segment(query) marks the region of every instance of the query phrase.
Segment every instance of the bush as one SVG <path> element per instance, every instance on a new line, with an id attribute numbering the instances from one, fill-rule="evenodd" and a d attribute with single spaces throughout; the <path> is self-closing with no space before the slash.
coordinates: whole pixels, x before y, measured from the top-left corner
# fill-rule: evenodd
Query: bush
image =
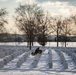
<path id="1" fill-rule="evenodd" d="M 46 35 L 42 36 L 43 35 L 39 35 L 37 39 L 38 39 L 38 43 L 43 46 L 45 46 L 47 42 L 47 38 Z"/>

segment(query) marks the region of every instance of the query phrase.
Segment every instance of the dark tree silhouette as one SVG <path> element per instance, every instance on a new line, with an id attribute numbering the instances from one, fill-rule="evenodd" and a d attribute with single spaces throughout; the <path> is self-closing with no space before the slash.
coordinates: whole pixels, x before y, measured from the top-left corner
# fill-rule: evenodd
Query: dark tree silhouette
<path id="1" fill-rule="evenodd" d="M 70 17 L 69 19 L 67 19 L 63 20 L 62 24 L 62 28 L 61 35 L 62 35 L 66 36 L 64 38 L 65 46 L 66 48 L 67 36 L 74 34 L 73 33 L 73 28 L 71 26 L 72 21 Z"/>
<path id="2" fill-rule="evenodd" d="M 27 35 L 27 40 L 29 44 L 30 42 L 30 51 L 31 49 L 31 45 L 34 39 L 34 35 L 37 34 L 38 30 L 37 27 L 38 29 L 38 21 L 40 17 L 41 19 L 43 12 L 44 11 L 40 8 L 42 7 L 40 7 L 36 4 L 29 5 L 29 4 L 22 5 L 20 4 L 18 8 L 16 10 L 17 16 L 15 17 L 16 21 L 16 26 Z"/>
<path id="3" fill-rule="evenodd" d="M 0 8 L 0 33 L 2 33 L 6 31 L 6 28 L 3 26 L 8 23 L 6 17 L 7 13 L 6 9 L 2 8 L 1 10 Z"/>
<path id="4" fill-rule="evenodd" d="M 53 24 L 51 25 L 51 29 L 52 27 L 54 34 L 55 32 L 57 37 L 56 38 L 57 44 L 57 48 L 59 45 L 58 41 L 59 43 L 59 36 L 61 33 L 62 27 L 62 23 L 61 19 L 58 19 L 54 18 L 53 20 Z"/>
<path id="5" fill-rule="evenodd" d="M 51 29 L 51 23 L 52 17 L 50 17 L 49 13 L 46 13 L 45 15 L 44 13 L 42 17 L 38 19 L 38 25 L 39 23 L 38 28 L 38 43 L 42 45 L 43 46 L 45 46 L 47 42 L 47 35 L 51 34 L 52 33 L 53 33 Z"/>
<path id="6" fill-rule="evenodd" d="M 75 29 L 76 25 L 76 13 L 75 15 L 71 15 L 70 20 L 71 18 L 71 23 L 74 23 L 74 27 L 72 33 L 72 35 L 76 35 L 76 27 Z"/>

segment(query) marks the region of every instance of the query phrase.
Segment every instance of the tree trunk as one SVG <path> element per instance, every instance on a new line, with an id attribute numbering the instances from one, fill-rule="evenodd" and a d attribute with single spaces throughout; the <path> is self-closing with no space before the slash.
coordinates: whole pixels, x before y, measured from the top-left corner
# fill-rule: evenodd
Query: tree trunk
<path id="1" fill-rule="evenodd" d="M 65 48 L 66 46 L 67 36 L 65 36 Z"/>
<path id="2" fill-rule="evenodd" d="M 65 42 L 65 48 L 66 46 L 66 40 Z"/>
<path id="3" fill-rule="evenodd" d="M 58 40 L 57 42 L 57 48 L 58 46 Z"/>
<path id="4" fill-rule="evenodd" d="M 30 33 L 30 40 L 29 38 L 30 42 L 30 51 L 31 49 L 31 30 Z"/>
<path id="5" fill-rule="evenodd" d="M 57 48 L 58 46 L 58 27 L 57 29 Z"/>
<path id="6" fill-rule="evenodd" d="M 32 45 L 33 47 L 34 37 L 33 32 L 32 34 Z"/>
<path id="7" fill-rule="evenodd" d="M 32 47 L 33 45 L 33 40 L 32 42 Z"/>
<path id="8" fill-rule="evenodd" d="M 30 43 L 30 51 L 31 49 L 31 41 Z"/>
<path id="9" fill-rule="evenodd" d="M 43 28 L 43 46 L 45 46 L 45 29 L 44 31 L 45 27 L 44 25 Z"/>

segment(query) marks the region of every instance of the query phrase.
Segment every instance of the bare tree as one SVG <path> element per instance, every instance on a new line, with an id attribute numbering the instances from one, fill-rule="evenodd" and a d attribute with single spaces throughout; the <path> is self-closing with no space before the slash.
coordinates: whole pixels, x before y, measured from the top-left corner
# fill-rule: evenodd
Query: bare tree
<path id="1" fill-rule="evenodd" d="M 23 5 L 20 4 L 18 8 L 16 10 L 17 16 L 15 17 L 16 21 L 16 26 L 27 35 L 27 39 L 30 44 L 30 51 L 31 49 L 31 43 L 33 42 L 34 36 L 37 32 L 37 29 L 38 25 L 37 27 L 38 23 L 38 19 L 41 18 L 42 14 L 43 14 L 43 10 L 40 8 L 42 7 L 40 7 L 36 4 L 31 5 L 27 4 Z M 39 16 L 41 17 L 38 17 Z"/>
<path id="2" fill-rule="evenodd" d="M 71 18 L 72 17 L 68 18 L 64 20 L 63 21 L 62 26 L 63 30 L 62 28 L 62 33 L 65 37 L 65 41 L 64 39 L 65 43 L 65 46 L 66 48 L 67 36 L 72 35 L 73 35 L 74 29 L 74 27 L 72 27 L 73 22 Z"/>
<path id="3" fill-rule="evenodd" d="M 58 42 L 60 37 L 58 36 L 63 36 L 64 40 L 62 41 L 65 41 L 65 46 L 66 48 L 67 37 L 68 35 L 72 35 L 73 31 L 73 30 L 72 26 L 71 28 L 72 22 L 71 18 L 66 18 L 63 20 L 62 18 L 58 19 L 59 18 L 53 20 L 54 22 L 55 23 L 51 25 L 51 27 L 54 31 L 55 34 L 56 32 L 57 38 L 57 48 L 58 46 Z"/>
<path id="4" fill-rule="evenodd" d="M 6 9 L 2 8 L 1 10 L 0 8 L 0 33 L 6 32 L 4 31 L 6 30 L 4 26 L 4 25 L 8 23 L 6 17 L 7 13 Z"/>
<path id="5" fill-rule="evenodd" d="M 57 48 L 59 46 L 59 42 L 58 44 L 59 40 L 59 35 L 61 34 L 62 26 L 62 20 L 57 18 L 53 18 L 53 25 L 52 23 L 51 27 L 53 31 L 56 35 L 57 36 L 56 38 L 57 44 Z"/>
<path id="6" fill-rule="evenodd" d="M 74 32 L 73 30 L 72 35 L 76 35 L 76 27 L 75 29 L 76 25 L 76 13 L 75 15 L 71 15 L 70 17 L 72 25 L 73 23 L 74 25 L 74 29 L 73 27 Z"/>
<path id="7" fill-rule="evenodd" d="M 38 20 L 38 25 L 39 23 L 38 28 L 39 28 L 38 31 L 39 29 L 38 33 L 39 37 L 38 38 L 38 42 L 43 46 L 45 46 L 47 42 L 47 35 L 49 35 L 54 32 L 51 27 L 52 23 L 53 17 L 51 17 L 51 15 L 47 12 L 46 14 L 46 11 L 44 15 L 43 13 L 43 16 L 39 19 Z"/>
<path id="8" fill-rule="evenodd" d="M 42 46 L 45 46 L 46 42 L 46 40 L 45 40 L 47 33 L 46 35 L 47 25 L 47 17 L 49 16 L 45 15 L 47 16 L 43 15 L 41 19 L 40 17 L 40 21 L 38 18 L 38 25 L 39 23 L 38 27 L 39 25 L 38 29 L 39 27 L 38 32 L 38 42 L 41 43 Z M 44 18 L 44 16 L 45 16 L 45 17 Z"/>

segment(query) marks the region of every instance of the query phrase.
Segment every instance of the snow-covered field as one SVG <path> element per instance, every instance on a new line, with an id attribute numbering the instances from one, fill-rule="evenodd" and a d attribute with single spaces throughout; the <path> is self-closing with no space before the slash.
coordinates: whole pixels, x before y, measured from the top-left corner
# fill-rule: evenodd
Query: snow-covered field
<path id="1" fill-rule="evenodd" d="M 6 43 L 0 43 L 0 45 L 18 45 L 16 46 L 21 45 L 22 46 L 23 45 L 27 45 L 27 43 L 25 42 L 18 42 L 20 43 L 14 42 L 13 43 L 9 42 L 10 43 L 4 42 Z M 57 46 L 57 43 L 55 42 L 47 42 L 46 46 L 55 47 Z M 76 42 L 67 42 L 66 46 L 67 44 L 67 47 L 76 47 Z M 59 46 L 62 47 L 64 47 L 64 42 L 59 42 Z M 34 46 L 41 46 L 36 42 L 34 42 Z"/>
<path id="2" fill-rule="evenodd" d="M 63 47 L 62 48 L 62 43 L 59 48 L 56 47 L 56 43 L 49 43 L 45 46 L 47 47 L 43 47 L 39 46 L 41 47 L 39 48 L 43 50 L 42 54 L 38 54 L 34 56 L 31 55 L 31 51 L 24 45 L 28 45 L 25 43 L 0 43 L 0 75 L 76 75 L 76 52 L 75 54 L 76 50 L 76 46 L 75 48 L 76 43 L 69 43 L 67 44 L 67 48 Z M 35 50 L 39 45 L 35 43 L 33 47 L 32 46 L 32 50 Z"/>

